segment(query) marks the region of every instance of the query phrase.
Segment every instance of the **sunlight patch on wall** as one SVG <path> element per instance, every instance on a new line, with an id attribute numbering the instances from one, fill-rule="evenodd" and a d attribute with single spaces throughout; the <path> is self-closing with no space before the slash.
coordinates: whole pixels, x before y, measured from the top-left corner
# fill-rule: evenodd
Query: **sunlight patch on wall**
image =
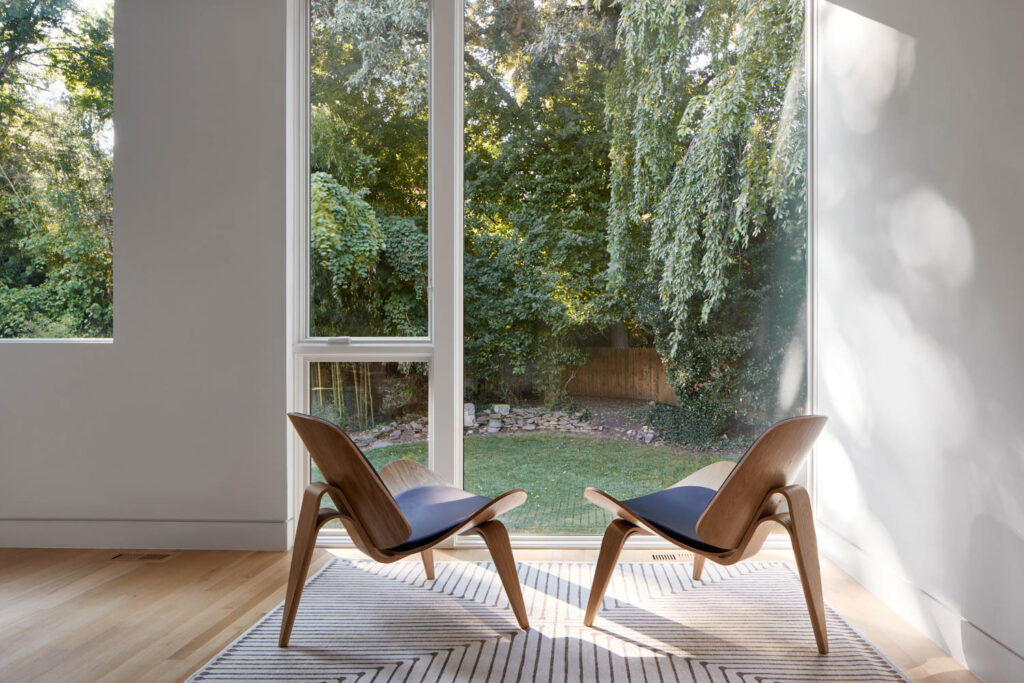
<path id="1" fill-rule="evenodd" d="M 897 91 L 906 87 L 914 71 L 916 56 L 915 39 L 889 27 L 844 8 L 827 2 L 822 4 L 820 18 L 821 42 L 830 46 L 824 60 L 825 76 L 832 80 L 839 93 L 843 119 L 851 130 L 864 134 L 873 131 L 878 125 L 884 103 Z"/>
<path id="2" fill-rule="evenodd" d="M 974 275 L 974 246 L 969 226 L 963 215 L 933 188 L 924 186 L 913 189 L 896 201 L 889 210 L 889 222 L 891 243 L 907 275 L 915 285 L 929 289 L 939 285 L 954 288 L 966 285 Z"/>

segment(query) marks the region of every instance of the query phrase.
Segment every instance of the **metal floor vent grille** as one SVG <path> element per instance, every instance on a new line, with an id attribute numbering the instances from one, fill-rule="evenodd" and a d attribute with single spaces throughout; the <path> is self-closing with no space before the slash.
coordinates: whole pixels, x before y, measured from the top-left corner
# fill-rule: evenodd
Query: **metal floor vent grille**
<path id="1" fill-rule="evenodd" d="M 171 557 L 171 553 L 158 553 L 126 552 L 114 555 L 111 559 L 121 561 L 142 561 L 155 562 L 164 561 Z"/>
<path id="2" fill-rule="evenodd" d="M 678 559 L 678 556 L 674 554 L 652 554 L 652 559 L 656 561 L 674 561 Z"/>

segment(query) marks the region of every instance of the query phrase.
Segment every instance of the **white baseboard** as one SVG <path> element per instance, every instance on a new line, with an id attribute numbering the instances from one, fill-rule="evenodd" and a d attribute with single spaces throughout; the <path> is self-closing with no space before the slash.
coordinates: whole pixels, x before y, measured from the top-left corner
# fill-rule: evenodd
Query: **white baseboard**
<path id="1" fill-rule="evenodd" d="M 284 550 L 288 548 L 288 524 L 284 521 L 277 522 L 158 520 L 38 520 L 0 519 L 0 547 L 43 548 L 176 549 L 265 550 Z"/>
<path id="2" fill-rule="evenodd" d="M 957 610 L 939 601 L 919 588 L 893 568 L 876 561 L 862 549 L 821 523 L 817 524 L 820 552 L 879 598 L 891 609 L 927 636 L 974 674 L 988 683 L 1018 683 L 1024 680 L 1024 656 L 1007 647 L 972 623 L 964 619 Z"/>

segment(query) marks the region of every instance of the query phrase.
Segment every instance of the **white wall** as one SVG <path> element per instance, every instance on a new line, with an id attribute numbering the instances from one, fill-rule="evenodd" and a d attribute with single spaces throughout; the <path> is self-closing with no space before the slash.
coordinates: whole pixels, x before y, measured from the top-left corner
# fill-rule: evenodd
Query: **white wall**
<path id="1" fill-rule="evenodd" d="M 0 344 L 0 546 L 285 548 L 287 542 L 286 377 L 286 6 L 284 0 L 116 0 L 115 39 L 114 340 L 109 344 Z"/>
<path id="2" fill-rule="evenodd" d="M 1016 0 L 820 0 L 819 7 L 818 116 L 818 260 L 819 408 L 832 419 L 817 452 L 819 515 L 824 551 L 988 681 L 1024 681 L 1024 312 L 1024 202 L 1024 39 L 1024 4 Z"/>

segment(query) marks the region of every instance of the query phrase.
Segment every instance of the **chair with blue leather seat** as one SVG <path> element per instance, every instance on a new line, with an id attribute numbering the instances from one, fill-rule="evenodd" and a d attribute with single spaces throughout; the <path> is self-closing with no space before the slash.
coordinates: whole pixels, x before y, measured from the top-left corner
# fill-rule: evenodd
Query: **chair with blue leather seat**
<path id="1" fill-rule="evenodd" d="M 507 530 L 495 517 L 522 504 L 528 496 L 519 488 L 492 499 L 476 495 L 446 484 L 427 468 L 413 461 L 401 460 L 389 463 L 378 473 L 347 434 L 330 422 L 304 414 L 289 413 L 289 417 L 326 481 L 310 483 L 303 496 L 293 552 L 279 641 L 279 647 L 287 647 L 318 532 L 329 520 L 340 519 L 357 547 L 373 559 L 383 563 L 390 563 L 416 553 L 421 554 L 428 579 L 434 579 L 432 548 L 453 535 L 471 533 L 480 535 L 487 545 L 519 626 L 525 630 L 529 626 Z M 336 508 L 320 508 L 320 501 L 326 493 Z"/>
<path id="2" fill-rule="evenodd" d="M 780 421 L 761 435 L 738 462 L 721 461 L 705 467 L 665 490 L 622 502 L 597 488 L 586 488 L 585 498 L 617 515 L 604 534 L 584 622 L 588 626 L 593 625 L 625 540 L 636 533 L 657 535 L 695 554 L 694 579 L 699 581 L 706 559 L 722 565 L 732 565 L 761 550 L 774 522 L 781 524 L 790 534 L 803 589 L 819 652 L 826 655 L 828 647 L 816 538 L 810 501 L 806 489 L 792 482 L 828 418 L 820 416 L 803 416 Z M 788 509 L 779 512 L 784 501 Z"/>

